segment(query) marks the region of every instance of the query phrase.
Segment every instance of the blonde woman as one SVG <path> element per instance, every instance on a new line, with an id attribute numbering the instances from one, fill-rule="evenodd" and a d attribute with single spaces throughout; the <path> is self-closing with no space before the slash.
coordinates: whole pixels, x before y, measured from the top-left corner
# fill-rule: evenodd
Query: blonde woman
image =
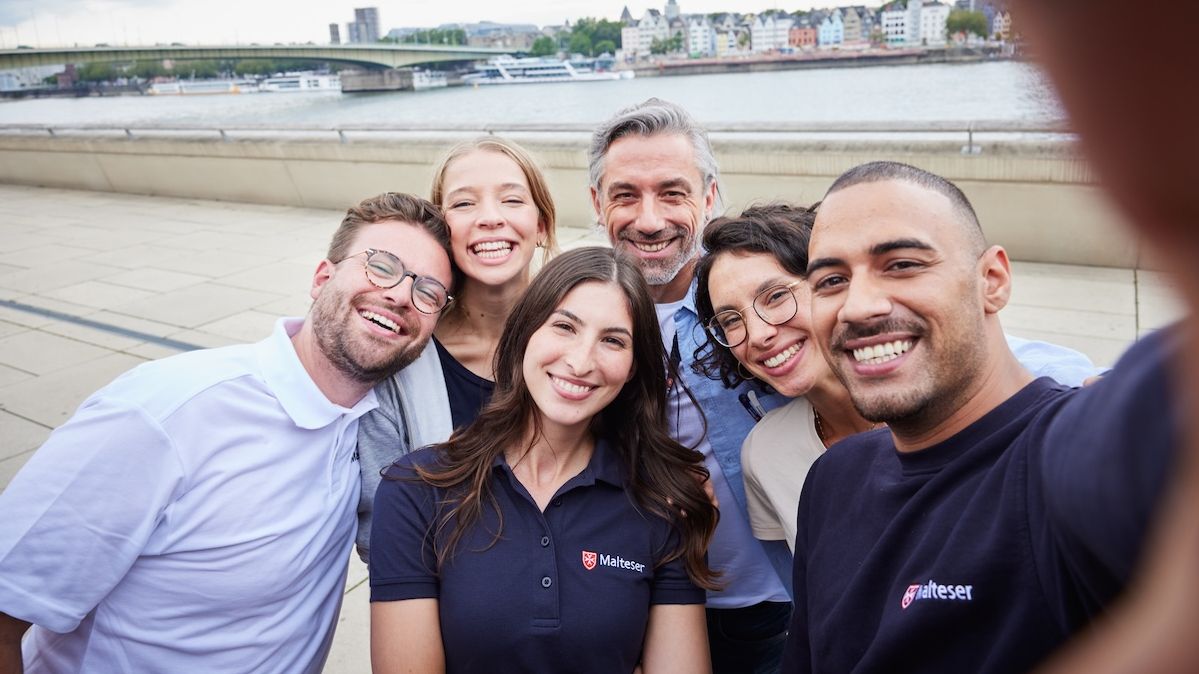
<path id="1" fill-rule="evenodd" d="M 497 344 L 506 319 L 529 285 L 534 254 L 540 249 L 543 263 L 556 251 L 555 208 L 542 172 L 523 148 L 502 138 L 484 137 L 452 147 L 435 171 L 429 200 L 441 208 L 450 231 L 452 256 L 456 272 L 453 303 L 442 312 L 434 337 L 416 362 L 375 389 L 381 407 L 360 420 L 358 445 L 363 481 L 359 512 L 358 546 L 361 557 L 367 558 L 372 503 L 382 470 L 411 449 L 446 440 L 454 429 L 469 425 L 490 397 L 494 387 L 493 363 Z"/>

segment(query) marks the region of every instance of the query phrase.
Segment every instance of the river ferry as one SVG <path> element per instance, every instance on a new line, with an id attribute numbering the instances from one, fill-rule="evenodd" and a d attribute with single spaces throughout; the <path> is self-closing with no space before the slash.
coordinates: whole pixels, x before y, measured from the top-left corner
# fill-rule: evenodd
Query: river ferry
<path id="1" fill-rule="evenodd" d="M 635 76 L 632 70 L 605 70 L 597 66 L 597 60 L 576 59 L 567 61 L 550 58 L 516 58 L 505 56 L 489 60 L 487 64 L 475 66 L 477 71 L 463 76 L 463 83 L 469 85 L 513 84 L 555 82 L 598 81 L 629 79 Z"/>
<path id="2" fill-rule="evenodd" d="M 216 94 L 233 94 L 259 91 L 257 83 L 251 80 L 178 80 L 167 82 L 155 82 L 147 89 L 148 93 L 156 95 L 193 95 Z"/>
<path id="3" fill-rule="evenodd" d="M 334 74 L 320 74 L 313 72 L 301 72 L 297 73 L 289 73 L 264 79 L 259 84 L 259 90 L 265 92 L 304 92 L 327 91 L 340 91 L 341 86 L 339 77 Z"/>
<path id="4" fill-rule="evenodd" d="M 414 91 L 419 91 L 438 88 L 444 88 L 448 86 L 447 78 L 444 72 L 424 70 L 415 70 L 412 74 L 413 76 L 412 83 Z"/>

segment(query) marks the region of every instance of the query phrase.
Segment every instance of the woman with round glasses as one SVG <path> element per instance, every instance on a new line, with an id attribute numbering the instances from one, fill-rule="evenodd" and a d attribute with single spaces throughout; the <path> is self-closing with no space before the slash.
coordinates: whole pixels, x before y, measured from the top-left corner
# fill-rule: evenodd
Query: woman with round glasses
<path id="1" fill-rule="evenodd" d="M 764 540 L 786 540 L 789 546 L 794 546 L 798 497 L 809 467 L 828 446 L 845 437 L 875 427 L 856 412 L 846 390 L 832 372 L 811 336 L 810 301 L 806 282 L 807 250 L 814 213 L 808 209 L 781 203 L 749 208 L 739 216 L 714 219 L 705 229 L 703 243 L 706 253 L 697 266 L 696 308 L 711 338 L 696 366 L 731 387 L 746 379 L 757 378 L 793 401 L 768 413 L 757 423 L 743 444 L 742 463 L 748 509 L 754 536 Z"/>
<path id="2" fill-rule="evenodd" d="M 454 429 L 472 422 L 494 391 L 493 364 L 503 324 L 529 284 L 535 252 L 540 249 L 542 264 L 556 251 L 555 208 L 543 175 L 526 151 L 514 143 L 491 135 L 453 146 L 434 171 L 430 200 L 441 209 L 451 234 L 451 251 L 455 269 L 454 301 L 442 310 L 433 338 L 418 360 L 376 389 L 380 407 L 360 420 L 358 445 L 363 481 L 359 512 L 358 550 L 362 558 L 367 558 L 372 504 L 380 470 L 411 449 L 445 440 Z"/>
<path id="3" fill-rule="evenodd" d="M 409 453 L 391 466 L 378 490 L 370 564 L 372 669 L 376 672 L 536 672 L 698 674 L 710 671 L 703 589 L 717 587 L 704 555 L 719 516 L 700 484 L 707 476 L 701 453 L 673 441 L 666 428 L 666 386 L 669 369 L 652 300 L 640 270 L 632 261 L 610 248 L 591 247 L 570 251 L 546 265 L 507 319 L 497 353 L 495 394 L 472 424 L 456 431 L 446 442 Z"/>

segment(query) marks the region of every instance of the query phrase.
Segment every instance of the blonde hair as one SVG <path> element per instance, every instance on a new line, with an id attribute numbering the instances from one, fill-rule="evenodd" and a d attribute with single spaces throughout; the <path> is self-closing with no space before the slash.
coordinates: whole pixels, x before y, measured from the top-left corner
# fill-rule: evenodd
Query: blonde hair
<path id="1" fill-rule="evenodd" d="M 522 171 L 528 184 L 532 200 L 539 213 L 539 219 L 545 229 L 545 240 L 541 242 L 543 249 L 542 265 L 558 252 L 556 236 L 556 210 L 542 171 L 528 152 L 514 142 L 496 136 L 485 136 L 457 144 L 450 149 L 442 159 L 435 170 L 429 200 L 439 208 L 443 207 L 445 175 L 450 164 L 460 158 L 474 151 L 484 151 L 497 153 L 512 159 Z"/>

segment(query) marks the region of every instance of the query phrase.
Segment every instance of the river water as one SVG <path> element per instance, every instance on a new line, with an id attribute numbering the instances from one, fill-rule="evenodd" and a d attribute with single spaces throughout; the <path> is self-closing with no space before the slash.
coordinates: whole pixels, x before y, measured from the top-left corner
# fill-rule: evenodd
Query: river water
<path id="1" fill-rule="evenodd" d="M 765 123 L 912 122 L 973 122 L 986 121 L 1051 123 L 1064 116 L 1046 80 L 1034 66 L 1012 60 L 980 63 L 907 65 L 645 78 L 616 81 L 507 86 L 459 87 L 431 91 L 361 94 L 293 93 L 195 96 L 119 96 L 98 98 L 17 100 L 0 103 L 0 124 L 103 124 L 258 125 L 267 124 L 332 126 L 374 124 L 397 125 L 417 124 L 488 125 L 507 123 L 595 123 L 626 106 L 654 96 L 678 102 L 705 124 Z"/>

